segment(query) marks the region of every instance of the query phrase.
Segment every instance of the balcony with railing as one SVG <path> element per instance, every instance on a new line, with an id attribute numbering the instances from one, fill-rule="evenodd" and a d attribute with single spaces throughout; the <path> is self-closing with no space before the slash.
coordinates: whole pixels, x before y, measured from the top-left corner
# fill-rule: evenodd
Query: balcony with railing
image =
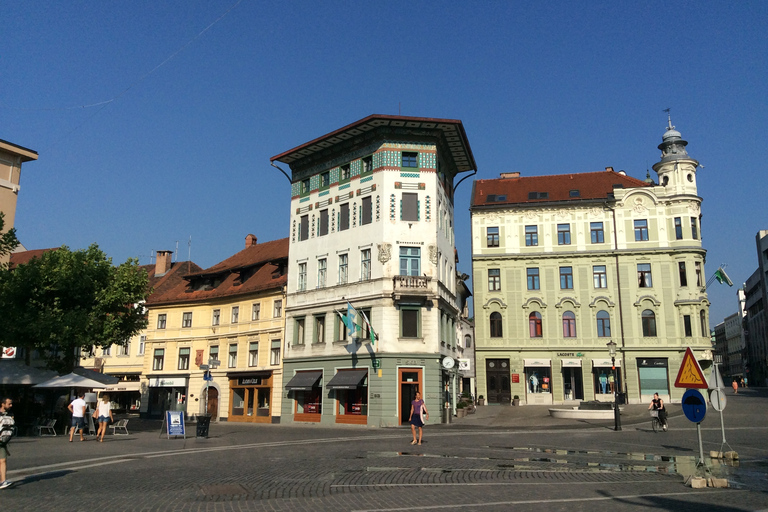
<path id="1" fill-rule="evenodd" d="M 423 300 L 436 296 L 436 291 L 432 282 L 432 278 L 427 276 L 411 276 L 399 275 L 393 277 L 393 299 L 396 301 L 411 299 Z"/>

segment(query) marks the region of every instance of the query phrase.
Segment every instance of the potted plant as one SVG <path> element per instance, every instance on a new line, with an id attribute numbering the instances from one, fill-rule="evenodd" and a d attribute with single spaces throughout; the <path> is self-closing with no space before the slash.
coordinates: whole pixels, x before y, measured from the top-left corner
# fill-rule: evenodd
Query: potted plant
<path id="1" fill-rule="evenodd" d="M 514 395 L 514 396 L 512 400 L 512 405 L 515 406 L 519 406 L 519 395 Z"/>
<path id="2" fill-rule="evenodd" d="M 457 417 L 460 418 L 465 417 L 467 413 L 466 407 L 467 403 L 463 401 L 459 401 L 457 404 Z"/>
<path id="3" fill-rule="evenodd" d="M 485 402 L 484 396 L 483 395 L 479 395 L 478 400 L 478 405 L 483 406 L 484 406 Z"/>

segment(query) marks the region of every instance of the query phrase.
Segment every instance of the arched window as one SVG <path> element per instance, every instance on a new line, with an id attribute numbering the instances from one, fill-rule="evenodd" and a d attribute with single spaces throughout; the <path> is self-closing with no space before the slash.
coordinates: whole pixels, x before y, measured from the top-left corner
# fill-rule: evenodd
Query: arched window
<path id="1" fill-rule="evenodd" d="M 501 314 L 497 312 L 493 312 L 490 316 L 490 337 L 502 337 L 502 318 Z"/>
<path id="2" fill-rule="evenodd" d="M 563 330 L 563 336 L 567 338 L 572 337 L 576 337 L 576 323 L 575 325 L 576 318 L 574 313 L 570 311 L 565 311 L 562 316 Z"/>
<path id="3" fill-rule="evenodd" d="M 711 335 L 710 334 L 706 319 L 706 315 L 705 310 L 701 310 L 700 313 L 701 335 L 703 337 L 708 337 Z"/>
<path id="4" fill-rule="evenodd" d="M 538 338 L 542 337 L 542 317 L 540 313 L 536 312 L 532 312 L 529 316 L 529 321 L 530 337 L 534 338 Z"/>
<path id="5" fill-rule="evenodd" d="M 611 337 L 610 317 L 609 312 L 602 310 L 596 314 L 598 337 Z"/>
<path id="6" fill-rule="evenodd" d="M 644 337 L 657 337 L 656 328 L 656 324 L 655 313 L 651 310 L 644 310 L 642 313 L 642 328 Z"/>
<path id="7" fill-rule="evenodd" d="M 470 335 L 466 335 L 465 338 L 465 348 L 470 348 L 472 343 Z"/>

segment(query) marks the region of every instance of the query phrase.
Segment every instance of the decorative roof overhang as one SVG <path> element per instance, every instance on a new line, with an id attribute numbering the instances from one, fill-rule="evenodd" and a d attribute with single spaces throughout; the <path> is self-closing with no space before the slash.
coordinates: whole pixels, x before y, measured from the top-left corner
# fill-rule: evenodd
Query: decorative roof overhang
<path id="1" fill-rule="evenodd" d="M 287 151 L 272 157 L 271 162 L 278 161 L 287 164 L 295 171 L 314 165 L 341 153 L 354 151 L 355 149 L 369 144 L 374 140 L 394 139 L 407 141 L 434 140 L 442 154 L 448 158 L 447 168 L 456 173 L 460 173 L 475 170 L 476 165 L 462 122 L 457 120 L 384 115 L 374 114 Z"/>

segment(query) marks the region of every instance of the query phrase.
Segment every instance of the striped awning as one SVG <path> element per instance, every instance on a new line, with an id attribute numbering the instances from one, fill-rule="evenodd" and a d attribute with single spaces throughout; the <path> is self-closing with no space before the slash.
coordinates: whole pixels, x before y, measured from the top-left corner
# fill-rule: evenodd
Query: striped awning
<path id="1" fill-rule="evenodd" d="M 524 367 L 551 367 L 551 359 L 524 359 Z"/>
<path id="2" fill-rule="evenodd" d="M 595 367 L 612 367 L 612 363 L 610 358 L 606 358 L 608 359 L 593 359 L 592 362 L 592 366 Z M 615 364 L 618 368 L 619 367 L 621 366 L 621 362 L 620 358 L 615 360 Z"/>
<path id="3" fill-rule="evenodd" d="M 582 360 L 578 358 L 571 358 L 569 359 L 561 359 L 561 367 L 565 368 L 568 367 L 581 367 L 582 365 Z"/>

